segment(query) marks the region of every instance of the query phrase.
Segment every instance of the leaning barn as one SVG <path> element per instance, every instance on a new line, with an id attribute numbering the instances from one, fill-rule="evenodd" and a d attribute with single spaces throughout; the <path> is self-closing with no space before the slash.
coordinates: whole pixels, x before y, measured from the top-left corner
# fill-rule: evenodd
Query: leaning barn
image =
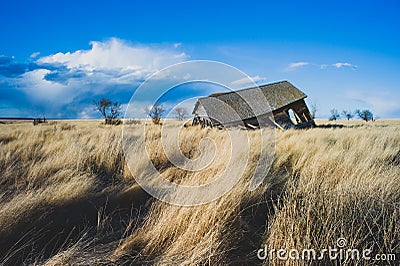
<path id="1" fill-rule="evenodd" d="M 203 127 L 208 126 L 222 126 L 220 121 L 223 121 L 224 126 L 236 126 L 240 124 L 244 125 L 249 128 L 256 128 L 260 127 L 259 122 L 266 119 L 281 129 L 296 128 L 304 128 L 316 126 L 304 99 L 308 96 L 287 81 L 283 81 L 253 88 L 249 88 L 232 92 L 211 94 L 209 97 L 199 98 L 192 113 L 194 114 L 193 123 L 195 125 L 199 124 Z M 264 94 L 265 98 L 260 96 L 260 90 Z M 221 101 L 226 104 L 217 104 Z"/>

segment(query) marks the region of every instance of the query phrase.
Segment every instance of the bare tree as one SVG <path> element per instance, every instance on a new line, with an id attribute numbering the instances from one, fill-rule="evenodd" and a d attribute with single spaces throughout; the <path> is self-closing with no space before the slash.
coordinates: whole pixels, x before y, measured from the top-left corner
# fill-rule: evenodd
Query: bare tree
<path id="1" fill-rule="evenodd" d="M 332 109 L 331 111 L 330 109 L 331 116 L 329 118 L 330 121 L 333 121 L 338 119 L 339 117 L 340 119 L 340 115 L 338 111 L 336 110 L 338 109 Z"/>
<path id="2" fill-rule="evenodd" d="M 310 110 L 311 118 L 314 119 L 315 119 L 316 114 L 318 110 L 317 107 L 317 106 L 314 102 L 312 105 L 311 103 Z"/>
<path id="3" fill-rule="evenodd" d="M 93 104 L 96 106 L 96 110 L 99 111 L 105 120 L 105 124 L 120 124 L 121 122 L 118 118 L 121 114 L 121 107 L 120 103 L 112 101 L 103 97 L 100 101 L 93 100 Z"/>
<path id="4" fill-rule="evenodd" d="M 176 107 L 174 110 L 176 114 L 176 118 L 179 120 L 183 120 L 185 117 L 186 116 L 188 115 L 188 112 L 186 108 L 182 107 Z"/>
<path id="5" fill-rule="evenodd" d="M 152 106 L 147 106 L 145 109 L 146 114 L 151 118 L 154 124 L 160 124 L 160 121 L 162 116 L 165 111 L 164 107 L 160 104 L 157 103 Z"/>
<path id="6" fill-rule="evenodd" d="M 43 119 L 39 117 L 34 119 L 33 121 L 33 125 L 35 125 L 35 126 L 41 123 L 47 123 L 47 121 L 45 116 L 43 113 Z"/>
<path id="7" fill-rule="evenodd" d="M 344 115 L 347 119 L 348 120 L 349 120 L 354 117 L 354 114 L 350 111 L 344 110 L 342 111 L 343 117 Z"/>
<path id="8" fill-rule="evenodd" d="M 121 107 L 120 103 L 116 102 L 113 102 L 110 108 L 110 113 L 109 118 L 111 119 L 115 119 L 119 117 L 121 113 Z"/>
<path id="9" fill-rule="evenodd" d="M 374 117 L 372 112 L 370 110 L 366 109 L 367 110 L 356 110 L 355 112 L 359 117 L 360 118 L 367 122 L 371 120 L 374 121 Z"/>

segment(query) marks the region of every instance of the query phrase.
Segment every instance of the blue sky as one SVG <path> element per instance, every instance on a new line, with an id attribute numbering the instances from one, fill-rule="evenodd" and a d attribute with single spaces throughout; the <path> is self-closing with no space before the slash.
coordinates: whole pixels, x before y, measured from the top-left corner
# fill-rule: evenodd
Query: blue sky
<path id="1" fill-rule="evenodd" d="M 240 69 L 260 83 L 289 80 L 308 95 L 307 103 L 316 103 L 319 117 L 328 117 L 330 109 L 371 109 L 379 118 L 400 118 L 400 112 L 400 70 L 400 5 L 398 1 L 220 1 L 195 1 L 188 3 L 179 1 L 1 1 L 0 30 L 0 109 L 3 116 L 35 116 L 45 113 L 50 117 L 61 118 L 85 118 L 96 117 L 91 104 L 92 100 L 107 96 L 126 104 L 137 86 L 154 72 L 175 63 L 197 59 L 214 60 L 229 64 Z"/>

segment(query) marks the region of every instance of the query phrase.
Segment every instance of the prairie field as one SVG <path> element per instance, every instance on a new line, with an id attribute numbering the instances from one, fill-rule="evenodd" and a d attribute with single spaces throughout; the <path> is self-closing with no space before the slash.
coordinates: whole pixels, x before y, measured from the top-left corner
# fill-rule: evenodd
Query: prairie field
<path id="1" fill-rule="evenodd" d="M 18 122 L 0 125 L 0 265 L 130 265 L 134 264 L 159 265 L 262 265 L 302 265 L 306 264 L 355 265 L 356 261 L 344 258 L 331 261 L 278 260 L 277 256 L 262 261 L 256 256 L 259 249 L 321 249 L 334 246 L 338 238 L 345 238 L 347 247 L 354 249 L 372 249 L 374 254 L 396 254 L 396 260 L 400 259 L 400 121 L 392 120 L 370 122 L 352 121 L 317 121 L 319 127 L 306 130 L 276 130 L 275 155 L 272 166 L 261 186 L 252 191 L 247 188 L 258 159 L 258 149 L 251 153 L 242 177 L 230 191 L 213 202 L 193 207 L 177 206 L 162 202 L 150 196 L 136 182 L 134 177 L 147 175 L 140 157 L 133 162 L 134 168 L 128 168 L 122 145 L 122 126 L 105 126 L 100 120 L 87 121 L 54 121 L 36 126 L 26 122 Z M 151 125 L 147 138 L 151 160 L 164 178 L 189 185 L 210 182 L 227 167 L 226 154 L 230 152 L 229 139 L 223 130 L 194 127 L 182 127 L 179 135 L 182 153 L 187 157 L 196 158 L 202 154 L 201 139 L 212 138 L 217 151 L 217 160 L 202 172 L 187 172 L 171 164 L 162 150 L 160 126 Z M 358 265 L 382 265 L 383 261 L 363 260 Z M 140 125 L 124 125 L 134 132 Z M 397 265 L 395 261 L 386 261 L 385 264 Z M 250 135 L 257 133 L 249 130 Z"/>

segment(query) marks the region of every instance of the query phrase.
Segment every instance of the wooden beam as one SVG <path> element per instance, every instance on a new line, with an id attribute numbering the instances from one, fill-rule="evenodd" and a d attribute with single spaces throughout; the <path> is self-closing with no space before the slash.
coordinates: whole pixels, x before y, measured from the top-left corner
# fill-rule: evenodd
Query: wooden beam
<path id="1" fill-rule="evenodd" d="M 245 123 L 246 127 L 248 127 L 255 130 L 255 129 L 259 128 L 249 123 Z"/>
<path id="2" fill-rule="evenodd" d="M 275 120 L 270 118 L 270 119 L 273 123 L 273 124 L 279 128 L 279 129 L 284 130 L 285 130 L 282 126 L 275 122 Z"/>

